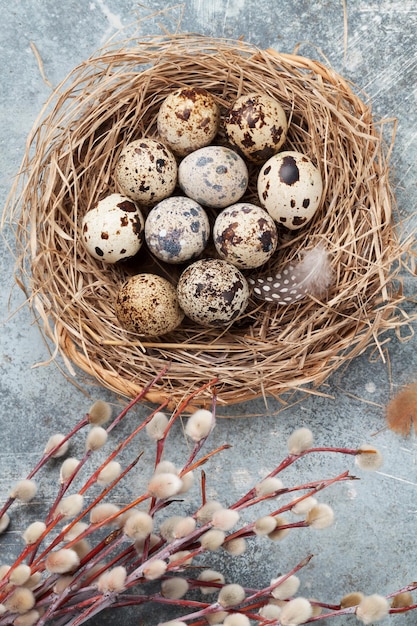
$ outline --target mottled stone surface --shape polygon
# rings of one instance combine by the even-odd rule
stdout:
[[[220,421],[210,443],[215,446],[228,441],[233,447],[206,466],[209,494],[229,504],[275,466],[285,452],[285,441],[294,428],[307,425],[314,431],[317,444],[357,446],[371,440],[386,456],[382,470],[357,482],[335,486],[322,498],[334,506],[337,520],[331,529],[315,533],[301,529],[271,548],[263,540],[251,546],[246,556],[226,559],[223,566],[227,580],[253,587],[267,584],[271,578],[288,570],[310,552],[316,556],[302,574],[301,593],[335,603],[344,592],[360,589],[367,593],[388,593],[417,578],[415,540],[417,505],[417,449],[415,436],[404,440],[384,429],[384,404],[403,383],[415,380],[417,370],[416,339],[403,343],[394,335],[387,335],[382,350],[386,362],[377,354],[366,353],[335,374],[317,394],[285,410],[279,401],[255,401],[219,411],[222,415],[238,418]],[[406,233],[412,235],[417,201],[416,169],[417,161],[417,46],[416,42],[417,14],[415,0],[348,0],[347,5],[347,32],[344,28],[343,3],[335,0],[226,0],[186,0],[165,15],[142,21],[143,35],[157,32],[156,21],[168,28],[220,36],[242,37],[260,46],[291,53],[297,46],[302,55],[328,59],[334,69],[353,81],[367,94],[377,115],[398,120],[392,167],[399,211]],[[120,27],[166,6],[166,1],[148,2],[148,10],[131,0],[64,0],[21,0],[17,3],[0,0],[0,194],[2,206],[17,171],[27,136],[50,90],[40,73],[30,42],[39,50],[47,79],[56,86],[69,71],[103,44]],[[14,260],[7,244],[14,245],[7,229],[1,242],[0,269],[0,401],[1,405],[0,494],[4,497],[15,479],[25,475],[34,463],[51,433],[67,429],[89,406],[91,397],[105,397],[117,405],[119,401],[77,372],[77,389],[59,371],[65,364],[36,366],[51,358],[16,286],[12,290]],[[302,476],[321,479],[350,466],[343,459],[315,457],[302,462]],[[18,533],[27,525],[27,506],[14,514],[11,538],[0,541],[0,562],[10,562]],[[123,613],[123,624],[155,624],[169,618],[170,612],[128,610]],[[386,623],[411,626],[417,622],[416,614],[389,618]],[[172,437],[176,457],[183,449],[184,434],[178,424]],[[40,488],[44,498],[51,501],[54,485],[44,478]],[[92,621],[93,625],[117,623],[112,613]],[[216,567],[222,555],[215,552],[210,563]],[[416,289],[410,277],[405,282],[410,294]],[[145,408],[135,411],[144,417]]]

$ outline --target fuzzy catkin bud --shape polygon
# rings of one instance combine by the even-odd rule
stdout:
[[[90,423],[97,426],[101,425],[105,423],[110,420],[112,413],[112,409],[109,403],[102,400],[98,400],[93,403],[88,412],[87,417]]]
[[[31,567],[25,564],[20,564],[15,568],[11,571],[9,580],[13,584],[19,586],[24,585],[29,579],[31,575]]]
[[[103,447],[107,440],[108,435],[106,430],[100,426],[93,426],[87,436],[86,441],[86,451],[96,451]]]
[[[298,577],[294,575],[292,575],[287,578],[283,581],[283,576],[271,580],[271,586],[276,585],[274,589],[271,591],[271,595],[278,600],[286,600],[292,596],[296,593],[300,585],[300,581]]]
[[[58,577],[53,588],[54,593],[56,594],[60,594],[71,585],[74,580],[74,576],[67,575],[63,575]]]
[[[155,559],[148,562],[145,566],[143,571],[144,577],[148,580],[155,580],[160,578],[165,572],[167,568],[167,565],[165,561],[161,559]]]
[[[238,511],[231,509],[222,509],[224,508],[218,510],[213,513],[212,521],[213,527],[224,531],[228,531],[232,529],[238,521],[240,517]]]
[[[291,529],[285,527],[288,523],[284,517],[280,516],[276,516],[275,519],[276,524],[275,529],[268,533],[268,538],[274,541],[279,541],[283,539],[287,536]]]
[[[123,529],[125,535],[134,541],[144,539],[153,531],[153,518],[148,513],[140,511],[136,511],[127,518],[124,524]]]
[[[196,520],[190,516],[180,518],[175,526],[173,533],[174,539],[178,539],[183,538],[190,534],[195,530],[196,526]]]
[[[178,494],[183,494],[188,492],[193,485],[194,481],[194,475],[192,471],[187,472],[181,476],[182,484],[181,488],[178,492]]]
[[[123,591],[127,575],[126,569],[122,566],[118,566],[103,573],[99,578],[97,582],[97,590],[104,594],[107,593],[117,593]]]
[[[359,468],[364,470],[373,471],[378,470],[382,466],[383,462],[383,457],[381,453],[375,448],[369,445],[363,445],[358,448],[357,453],[355,457],[355,463]]]
[[[409,592],[402,592],[393,597],[391,603],[391,607],[394,608],[402,608],[411,606],[413,603],[413,597],[411,593]]]
[[[283,485],[282,481],[278,478],[274,477],[269,477],[259,482],[255,487],[256,495],[261,496],[268,495],[280,490],[283,489]]]
[[[120,509],[117,505],[110,503],[102,503],[97,505],[91,509],[90,514],[90,524],[98,524],[103,522],[107,519],[118,513]],[[118,523],[116,519],[112,519],[107,523],[117,525]]]
[[[213,500],[208,500],[197,512],[196,517],[199,522],[203,525],[207,523],[211,522],[214,512],[223,508],[220,502]]]
[[[60,433],[56,433],[50,437],[44,449],[44,455],[49,454],[57,446],[62,443],[59,448],[51,455],[51,458],[58,458],[62,456],[68,451],[69,444],[68,440],[63,443],[65,437],[66,436]]]
[[[274,604],[269,603],[264,606],[259,610],[259,614],[265,619],[269,621],[272,620],[278,620],[281,613],[281,607]]]
[[[178,475],[178,473],[177,469],[174,464],[170,461],[166,460],[162,461],[160,461],[155,468],[154,473],[154,474],[163,473],[172,473],[176,475]]]
[[[82,509],[84,501],[84,497],[80,494],[72,494],[62,499],[57,506],[55,516],[63,516],[64,519],[67,519],[71,517],[75,517]]]
[[[238,584],[233,583],[224,586],[220,591],[218,597],[218,602],[223,608],[227,608],[235,606],[243,602],[245,598],[245,592],[242,586]]]
[[[160,499],[165,499],[176,495],[182,487],[182,481],[175,473],[156,473],[151,479],[148,485],[148,490],[151,495]]]
[[[10,522],[10,518],[8,514],[6,513],[4,513],[0,518],[0,534],[4,532],[8,527]]]
[[[152,418],[147,424],[145,428],[148,437],[156,441],[163,439],[164,433],[169,421],[166,415],[162,412],[156,412]]]
[[[216,551],[223,543],[225,539],[225,533],[218,529],[211,529],[206,532],[200,537],[200,543],[203,549],[211,551]]]
[[[263,535],[268,535],[275,529],[277,524],[276,519],[272,516],[265,516],[258,518],[255,522],[254,527],[254,531],[256,535],[265,536]]]
[[[48,554],[44,565],[48,571],[52,573],[63,574],[71,571],[79,566],[79,558],[76,552],[71,549],[63,548]]]
[[[386,598],[378,594],[374,594],[369,596],[364,597],[356,610],[356,616],[363,624],[371,624],[372,622],[381,620],[389,613],[389,605]]]
[[[215,419],[212,413],[205,409],[199,409],[188,418],[185,428],[185,432],[194,442],[198,442],[207,437],[210,433],[215,424]]]
[[[318,504],[311,508],[308,512],[305,520],[307,524],[316,529],[323,529],[328,527],[333,524],[334,518],[334,514],[332,509],[329,505],[325,504]]]
[[[11,491],[9,495],[13,498],[22,502],[27,502],[31,501],[37,492],[37,486],[34,480],[29,479],[25,479],[18,482]]]
[[[40,572],[36,572],[32,574],[24,585],[26,587],[30,589],[34,589],[39,586],[42,580],[42,573]]]
[[[77,458],[69,457],[62,463],[60,471],[60,483],[62,484],[68,481],[74,474],[78,467],[80,462]]]
[[[310,603],[306,598],[298,597],[288,602],[282,609],[279,620],[282,626],[297,626],[306,622],[312,615],[312,607]]]
[[[223,622],[223,626],[250,626],[250,621],[248,617],[244,614],[242,613],[232,613],[227,615]]]
[[[35,604],[35,599],[34,595],[31,590],[24,587],[18,587],[12,591],[12,593],[5,599],[4,604],[9,612],[23,614],[27,612],[33,608]]]
[[[33,609],[15,618],[13,622],[13,626],[33,626],[38,620],[41,614],[35,609]]]
[[[176,562],[181,560],[181,564],[175,566],[178,570],[182,570],[188,566],[192,564],[193,558],[188,556],[192,553],[187,550],[180,551],[173,553],[168,559],[170,564],[176,564]]]
[[[207,569],[202,571],[198,577],[199,581],[219,583],[219,584],[223,585],[225,581],[223,574],[217,571],[211,569]],[[200,592],[204,595],[219,591],[218,590],[218,587],[212,586],[200,586],[199,588]]]
[[[313,443],[313,435],[310,429],[304,427],[296,430],[291,434],[287,442],[289,453],[293,455],[298,455],[305,451],[311,447]]]
[[[359,592],[352,592],[348,594],[347,594],[342,598],[340,602],[340,606],[342,609],[354,606],[357,606],[363,599],[365,597],[363,593]]]
[[[291,508],[291,512],[296,515],[304,516],[307,512],[317,504],[317,500],[312,496],[306,498],[294,504],[295,505]]]
[[[23,538],[26,544],[27,545],[31,545],[37,542],[38,540],[46,529],[45,523],[40,521],[35,521],[27,527],[23,534]]]
[[[173,577],[163,581],[161,584],[161,592],[164,597],[169,599],[176,600],[181,599],[187,592],[189,588],[189,585],[186,579],[181,577]]]
[[[65,532],[64,539],[66,541],[71,541],[75,539],[88,528],[88,524],[84,522],[78,522],[67,531],[69,532]],[[66,531],[67,526],[63,528],[63,531]]]
[[[228,553],[233,556],[238,556],[242,555],[246,551],[247,545],[246,541],[243,537],[239,537],[226,541],[223,545],[223,549]]]
[[[111,461],[99,472],[97,479],[97,485],[104,486],[109,484],[117,478],[121,473],[122,469],[120,464],[116,461]]]

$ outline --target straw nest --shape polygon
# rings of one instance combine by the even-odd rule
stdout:
[[[218,377],[217,392],[221,403],[230,404],[262,396],[278,397],[292,389],[314,390],[328,375],[371,345],[379,349],[381,332],[398,328],[405,320],[397,280],[406,250],[394,231],[392,216],[393,195],[390,187],[388,161],[393,135],[386,141],[385,121],[376,121],[358,91],[325,63],[299,56],[258,49],[248,43],[186,35],[150,37],[140,43],[131,40],[101,51],[75,69],[53,94],[29,138],[27,152],[9,206],[21,254],[18,280],[25,288],[45,336],[52,341],[52,353],[61,353],[70,368],[72,363],[92,375],[103,385],[125,396],[135,396],[162,367],[169,366],[166,376],[147,396],[150,401],[177,400],[213,377]],[[335,280],[322,302],[308,297],[288,307],[251,300],[245,316],[228,329],[204,328],[187,321],[175,332],[157,339],[141,339],[120,327],[113,311],[116,293],[127,274],[150,269],[175,280],[177,271],[142,255],[136,265],[107,266],[87,255],[80,241],[80,218],[102,197],[115,190],[113,167],[124,144],[141,136],[156,136],[156,115],[161,102],[175,88],[187,85],[201,86],[213,93],[224,111],[239,94],[251,91],[265,92],[279,100],[288,114],[290,128],[285,148],[304,152],[320,167],[325,187],[324,205],[304,229],[281,234],[279,248],[267,269],[272,272],[320,242],[329,250]],[[256,202],[255,185],[251,185],[245,198]],[[256,171],[251,171],[251,180],[256,180]]]

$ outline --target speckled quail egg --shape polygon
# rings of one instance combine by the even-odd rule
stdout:
[[[306,155],[295,151],[283,151],[270,158],[261,168],[257,182],[259,199],[262,205],[269,213],[276,222],[291,230],[298,230],[311,220],[320,205],[323,187],[322,179],[320,172]]]
[[[238,203],[224,209],[218,214],[213,227],[213,238],[216,249],[220,257],[243,269],[256,268],[264,264],[272,255],[276,249],[278,241],[277,228],[273,219],[265,210],[256,205],[248,203]]]
[[[83,216],[81,234],[84,245],[88,253],[95,258],[108,263],[114,263],[134,256],[141,248],[144,237],[144,219],[138,206],[130,199],[117,193],[113,193],[101,200]]]
[[[278,152],[286,140],[288,125],[285,111],[279,102],[266,94],[250,93],[239,97],[228,112],[225,118],[224,126],[229,142],[241,152],[247,159],[256,163],[262,163]]]
[[[157,128],[162,141],[169,146],[174,153],[180,156],[185,156],[191,152],[211,143],[216,135],[219,127],[220,117],[220,110],[213,96],[206,89],[195,87],[184,87],[168,95],[160,107],[157,119]]]
[[[147,138],[143,138],[128,143],[122,150],[116,163],[114,172],[117,183],[124,194],[131,198],[144,204],[157,202],[171,195],[176,185],[178,168],[176,160],[170,149],[161,142]]]
[[[207,243],[210,232],[210,226],[208,217],[204,209],[192,199],[182,196],[172,196],[159,202],[149,213],[145,223],[145,237],[148,248],[157,258],[168,263],[178,264],[195,258],[202,253]]]
[[[248,183],[248,170],[245,162],[237,153],[229,148],[222,146],[211,145],[199,149],[186,156],[180,163],[178,171],[178,181],[181,188],[186,195],[202,205],[214,208],[223,208],[237,202],[245,193]]]
[[[140,335],[156,337],[173,331],[183,320],[184,314],[179,305],[175,287],[166,279],[157,275],[144,273],[131,276],[119,289],[115,306],[116,317],[124,328]]]
[[[194,262],[185,269],[181,275],[177,287],[177,291],[180,307],[191,320],[204,326],[224,326],[231,323],[244,312],[247,306],[249,295],[249,289],[247,281],[238,268],[224,260],[206,258]]]

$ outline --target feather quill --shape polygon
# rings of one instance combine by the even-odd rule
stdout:
[[[302,259],[297,263],[290,263],[274,276],[249,278],[249,281],[253,288],[254,296],[264,301],[273,302],[283,305],[289,305],[309,295],[319,298],[327,291],[333,281],[333,272],[327,250],[319,244],[305,253]]]

